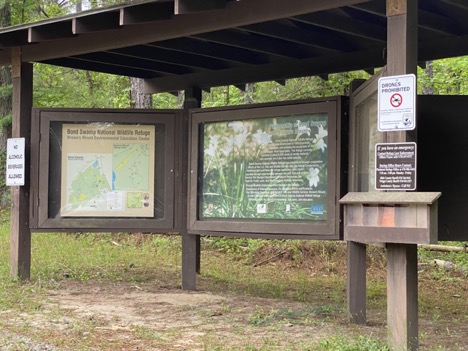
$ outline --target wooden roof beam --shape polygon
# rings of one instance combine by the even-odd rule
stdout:
[[[119,21],[121,26],[138,24],[150,22],[164,20],[168,20],[172,18],[173,12],[173,2],[158,2],[154,3],[143,4],[137,5],[120,9],[120,19]]]
[[[371,2],[366,2],[358,4],[352,5],[350,7],[358,10],[382,17],[386,17],[386,2],[384,1],[369,1]]]
[[[384,43],[386,42],[386,28],[373,24],[360,21],[345,15],[341,15],[339,11],[334,11],[330,10],[330,11],[319,13],[315,13],[303,15],[291,18],[291,20],[297,21],[336,31],[350,35]]]
[[[198,55],[210,58],[219,59],[237,64],[238,63],[243,63],[260,64],[267,63],[271,61],[268,55],[230,46],[206,41],[195,38],[180,38],[171,40],[156,42],[149,44],[150,45],[156,47],[183,53],[189,52]]]
[[[224,62],[224,61],[212,58],[195,55],[189,52],[184,52],[179,55],[174,55],[174,53],[169,50],[164,49],[152,46],[153,45],[140,45],[142,46],[137,46],[112,50],[108,51],[114,54],[149,60],[151,61],[160,62],[199,69],[225,69],[235,66]]]
[[[28,28],[28,43],[35,43],[52,40],[60,39],[69,38],[73,36],[72,27],[72,20],[66,20],[68,21],[57,22],[35,26]]]
[[[12,48],[6,48],[1,50],[0,51],[0,65],[2,66],[11,64],[12,54]]]
[[[325,31],[316,32],[309,30],[304,30],[293,23],[285,21],[281,22],[277,21],[278,22],[269,22],[250,25],[239,28],[248,32],[283,40],[320,49],[322,53],[325,51],[331,52],[352,51],[353,48],[349,42],[338,36],[333,35]]]
[[[112,49],[187,36],[194,35],[211,31],[246,25],[300,15],[305,13],[318,11],[365,2],[366,0],[316,0],[312,1],[296,0],[266,0],[246,1],[234,1],[222,11],[218,11],[215,16],[210,12],[203,12],[195,14],[180,16],[175,16],[169,21],[159,21],[141,24],[137,26],[124,26],[117,31],[103,31],[94,33],[79,35],[75,38],[50,42],[39,43],[33,46],[24,46],[23,51],[23,61],[40,61],[86,53]]]
[[[24,30],[14,31],[8,32],[0,34],[0,39],[1,47],[4,48],[9,47],[13,47],[25,45],[28,43],[28,37],[29,31],[26,29],[22,29]]]
[[[177,15],[188,14],[198,12],[217,10],[225,8],[227,0],[174,0],[174,13]]]
[[[282,58],[302,58],[310,55],[310,53],[301,47],[285,41],[243,32],[239,30],[225,30],[199,34],[192,37],[220,44],[236,47],[275,56]]]
[[[466,0],[441,0],[442,2],[453,5],[465,10],[468,10],[468,2],[467,4]]]
[[[369,50],[361,52],[343,53],[331,56],[299,60],[282,60],[261,66],[251,65],[226,70],[212,71],[181,76],[176,76],[151,79],[145,81],[145,93],[155,93],[181,90],[194,86],[198,86],[202,88],[227,85],[238,85],[250,82],[257,82],[286,79],[298,77],[311,76],[315,75],[349,71],[363,69],[363,67],[380,67],[386,65],[382,57],[381,50]]]
[[[67,67],[75,69],[79,69],[99,72],[119,75],[123,76],[136,77],[146,79],[151,79],[159,77],[164,77],[165,75],[158,72],[142,68],[129,67],[125,66],[101,63],[93,61],[76,58],[71,57],[73,58],[55,59],[42,62],[46,64],[51,64],[56,66]]]
[[[107,30],[118,29],[120,26],[120,12],[116,11],[111,11],[109,12],[105,12],[92,15],[73,18],[72,23],[72,30],[73,34],[78,34],[89,33],[98,31]]]
[[[170,64],[149,59],[128,56],[106,51],[108,52],[103,52],[74,56],[73,58],[87,61],[113,65],[116,66],[123,66],[131,68],[139,68],[168,75],[168,74],[181,75],[194,73],[203,71],[200,69],[195,69],[175,64]]]
[[[419,14],[418,21],[420,27],[433,32],[437,32],[443,35],[449,35],[455,33],[459,33],[461,29],[457,25],[454,21],[448,18],[437,13],[430,12],[422,10],[419,10]]]

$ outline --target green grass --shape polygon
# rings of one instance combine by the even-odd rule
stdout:
[[[346,245],[331,242],[275,241],[243,239],[208,238],[203,240],[202,263],[202,273],[197,279],[197,286],[199,290],[215,293],[280,299],[305,303],[303,308],[282,308],[270,309],[259,307],[245,319],[246,326],[261,332],[262,328],[283,328],[285,324],[305,325],[312,323],[343,323],[346,319],[345,265]],[[179,236],[114,233],[95,234],[85,233],[32,233],[32,255],[31,278],[30,282],[20,282],[11,278],[9,270],[9,213],[0,211],[0,311],[18,311],[30,314],[40,313],[44,299],[49,290],[58,287],[65,281],[86,282],[143,284],[180,289],[181,273],[181,241]],[[461,282],[466,281],[466,275],[432,268],[420,272],[420,314],[431,323],[445,325],[449,323],[464,324],[468,322],[466,314],[467,303],[457,288]],[[389,349],[379,338],[372,336],[341,335],[332,335],[319,341],[312,339],[291,340],[290,346],[279,345],[278,339],[267,337],[259,344],[249,340],[235,348],[227,348],[215,333],[208,333],[204,338],[205,350],[263,350],[384,351]],[[380,248],[368,247],[368,308],[385,313],[386,306],[385,251]],[[419,262],[430,262],[435,258],[452,262],[462,267],[468,267],[468,253],[439,253],[419,249]],[[165,342],[164,335],[157,334],[149,328],[136,326],[131,329],[135,338],[155,342]],[[92,333],[94,326],[90,325],[75,331],[78,335]],[[445,350],[441,345],[424,350]],[[276,259],[255,265],[280,253]],[[91,340],[84,337],[83,348]],[[223,314],[234,314],[235,311],[224,310]],[[213,313],[207,313],[206,318],[208,322]],[[448,243],[453,246],[465,243]],[[0,321],[0,328],[6,322]]]
[[[31,274],[34,279],[52,279],[57,280],[68,278],[83,281],[92,279],[107,280],[118,280],[133,278],[127,272],[132,270],[156,268],[160,269],[172,265],[180,265],[180,239],[176,237],[144,236],[131,236],[124,234],[33,234],[32,247],[32,263]],[[142,276],[134,275],[135,280],[141,280]]]
[[[28,310],[37,308],[40,295],[46,289],[52,288],[64,280],[73,280],[85,282],[90,280],[109,281],[146,282],[155,279],[153,272],[157,271],[162,276],[167,272],[167,279],[172,279],[177,281],[180,269],[180,236],[161,236],[117,234],[102,234],[32,233],[31,254],[31,281],[23,283],[11,278],[9,267],[9,217],[4,213],[0,213],[0,309],[18,308]]]

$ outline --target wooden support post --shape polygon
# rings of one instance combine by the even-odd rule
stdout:
[[[30,278],[31,255],[31,233],[29,227],[29,191],[30,178],[29,180],[30,149],[32,94],[33,67],[32,64],[22,62],[21,51],[18,47],[12,50],[12,78],[13,90],[12,109],[13,113],[12,124],[12,137],[16,138],[25,137],[25,186],[13,186],[11,190],[11,218],[10,241],[10,271],[12,276],[22,280],[26,280]]]
[[[417,245],[411,244],[406,245],[398,244],[387,244],[387,309],[387,313],[389,340],[390,348],[397,350],[418,350],[418,289],[417,284],[418,280],[417,263]]]
[[[357,324],[366,324],[366,246],[367,245],[355,242],[348,242],[347,245],[348,255],[347,253],[348,260],[347,265],[348,269],[347,288],[348,314],[350,322]]]
[[[182,162],[181,163],[183,176],[182,179],[182,186],[184,189],[178,200],[181,204],[179,210],[183,212],[179,215],[181,224],[182,246],[182,290],[196,290],[196,274],[200,272],[200,235],[192,235],[187,233],[187,220],[188,188],[188,171],[189,165],[188,158],[190,154],[189,149],[189,131],[190,123],[188,110],[191,108],[196,108],[201,106],[201,100],[202,94],[201,89],[193,88],[185,91],[184,111],[181,131],[177,136],[183,140],[180,141],[182,148],[180,153]]]
[[[390,347],[397,350],[418,350],[418,287],[417,264],[417,245],[387,244],[387,296],[388,300],[387,313]],[[418,21],[417,17],[418,9],[418,0],[387,0],[387,74],[391,76],[413,73],[417,73],[417,54],[418,48],[417,31]],[[388,132],[386,136],[387,142],[406,142],[415,140],[416,132]]]
[[[347,241],[347,307],[349,322],[356,324],[362,325],[366,323],[366,249],[366,245],[360,243]],[[363,79],[355,79],[350,83],[349,88],[350,95],[353,95],[356,90],[367,81]],[[352,192],[357,190],[354,180],[350,176],[349,188]]]

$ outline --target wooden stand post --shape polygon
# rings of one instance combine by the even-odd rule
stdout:
[[[202,91],[196,87],[185,91],[184,111],[182,124],[180,133],[176,137],[183,139],[180,141],[181,145],[180,159],[182,160],[181,169],[183,176],[181,180],[183,190],[180,197],[176,197],[180,203],[177,209],[181,212],[176,216],[180,218],[182,241],[182,290],[196,290],[196,274],[200,272],[200,235],[192,235],[187,233],[187,218],[188,188],[188,171],[189,165],[188,158],[190,154],[189,149],[189,131],[190,123],[188,110],[191,108],[196,108],[201,106]]]
[[[387,244],[387,315],[389,339],[390,348],[397,350],[418,350],[418,295],[417,248],[417,244]]]
[[[10,243],[10,271],[12,276],[22,280],[26,280],[30,278],[31,255],[31,233],[29,227],[29,181],[30,148],[32,93],[33,67],[32,64],[22,62],[20,49],[15,47],[12,51],[12,68],[13,102],[12,135],[14,138],[25,137],[25,186],[13,186],[11,190],[11,220]]]
[[[418,287],[417,264],[417,245],[387,244],[387,296],[388,300],[387,313],[389,340],[390,347],[396,350],[418,350]],[[418,44],[417,35],[417,24],[418,0],[387,0],[387,72],[388,76],[416,73]],[[388,132],[386,137],[388,143],[414,141],[416,133],[412,133],[404,132]]]
[[[366,324],[366,245],[356,242],[348,241],[347,254],[348,260],[347,265],[348,267],[347,292],[348,310],[350,322],[357,324]]]

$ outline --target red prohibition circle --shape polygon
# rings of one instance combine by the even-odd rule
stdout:
[[[403,98],[400,94],[396,93],[391,96],[390,101],[391,105],[396,108],[400,106],[401,106],[402,102],[403,102]]]

